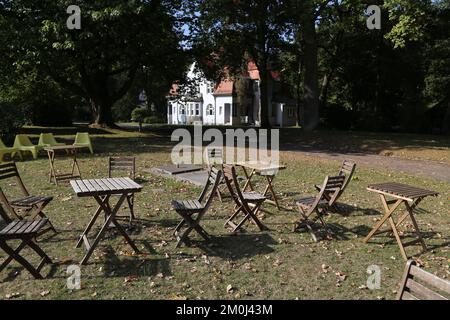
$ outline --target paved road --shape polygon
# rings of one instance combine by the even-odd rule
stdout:
[[[383,168],[389,170],[400,171],[412,175],[432,178],[450,183],[450,165],[434,161],[414,160],[410,160],[371,154],[355,153],[334,153],[322,151],[292,151],[308,156],[337,160],[341,161],[345,159],[352,159],[361,164],[368,167],[379,168]]]

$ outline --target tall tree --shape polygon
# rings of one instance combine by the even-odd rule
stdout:
[[[137,73],[145,67],[149,68],[153,66],[170,65],[178,54],[183,52],[180,46],[180,34],[175,31],[173,12],[176,8],[176,2],[160,0],[142,1],[126,1],[120,0],[96,1],[81,0],[74,2],[81,8],[81,29],[70,30],[66,24],[68,16],[66,9],[74,1],[56,0],[44,0],[40,1],[26,0],[2,1],[2,12],[12,17],[11,21],[21,35],[17,46],[24,49],[16,58],[16,64],[24,69],[39,66],[40,71],[50,75],[60,84],[88,101],[92,109],[95,125],[108,126],[114,125],[111,109],[113,104],[126,94],[133,82]]]
[[[246,71],[249,60],[255,63],[259,71],[259,82],[261,95],[260,124],[264,128],[270,126],[268,112],[272,62],[277,52],[280,39],[280,17],[281,1],[265,0],[197,0],[193,10],[200,13],[196,22],[198,22],[194,29],[196,33],[196,38],[193,43],[195,51],[202,61],[206,61],[209,66],[212,59],[218,68],[216,71],[219,76],[228,76]]]

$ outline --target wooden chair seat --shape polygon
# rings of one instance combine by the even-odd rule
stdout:
[[[244,192],[241,189],[236,172],[236,167],[228,165],[223,165],[223,172],[225,181],[235,203],[235,208],[233,214],[225,221],[225,227],[230,227],[233,233],[241,229],[246,222],[249,221],[253,222],[259,229],[261,231],[267,230],[267,227],[263,225],[257,216],[261,206],[267,198],[263,195],[256,192]],[[239,220],[236,219],[240,216],[244,216]]]
[[[52,263],[52,261],[38,245],[35,241],[35,238],[39,235],[42,228],[49,222],[47,218],[41,218],[43,219],[27,220],[14,220],[7,224],[4,228],[0,230],[0,247],[8,256],[0,266],[0,272],[6,268],[12,260],[15,260],[25,268],[37,279],[41,279],[43,278],[40,271],[46,263]],[[34,266],[19,253],[27,247],[31,249],[40,256],[41,260],[37,267]],[[8,243],[9,240],[21,240],[21,243],[14,250]]]
[[[10,201],[11,206],[17,208],[30,208],[38,204],[45,202],[49,202],[53,200],[53,197],[41,196],[33,196],[31,195],[26,197]]]
[[[207,241],[210,239],[208,234],[200,225],[201,220],[206,213],[212,202],[213,198],[217,193],[219,183],[222,178],[222,172],[215,167],[211,167],[204,187],[201,193],[197,199],[189,200],[172,200],[171,204],[174,209],[182,218],[182,219],[174,230],[174,236],[178,239],[176,246],[178,249],[183,243],[188,246],[190,245],[190,241],[188,237],[191,232],[195,230],[201,237]]]
[[[306,228],[309,232],[316,243],[318,239],[314,231],[316,221],[319,221],[323,228],[329,235],[330,231],[326,223],[323,219],[327,212],[334,203],[336,199],[340,194],[346,177],[342,175],[332,177],[326,176],[323,183],[319,189],[319,193],[314,197],[307,197],[296,200],[295,202],[299,210],[301,220],[294,225],[294,231],[301,228]]]
[[[256,192],[244,192],[242,193],[244,200],[246,200],[248,202],[263,202],[268,198],[264,196],[263,195]]]
[[[28,235],[34,235],[38,234],[45,224],[49,222],[47,218],[42,219],[32,220],[14,220],[4,227],[0,232],[0,237],[4,239],[18,239]]]
[[[15,163],[11,161],[11,163],[0,164],[0,180],[4,180],[13,178],[16,180],[16,184],[21,188],[21,198],[15,199],[11,202],[7,197],[7,196],[0,186],[0,203],[4,210],[0,210],[0,216],[8,223],[14,220],[22,220],[26,218],[29,220],[33,220],[37,218],[47,218],[44,212],[45,207],[54,199],[50,196],[38,196],[30,195],[21,178]],[[46,230],[53,230],[56,234],[56,230],[53,226],[50,221],[47,222],[51,226]]]
[[[316,199],[316,197],[305,197],[307,198],[303,198],[295,200],[295,204],[298,205],[302,206],[306,208],[307,208],[311,207],[314,203]],[[327,201],[323,199],[322,198],[319,202],[319,205],[326,205],[327,203]]]
[[[196,211],[201,211],[206,207],[197,200],[172,200],[171,204],[175,210],[191,211],[198,212]]]

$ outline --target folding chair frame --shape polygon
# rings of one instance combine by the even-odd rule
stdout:
[[[253,201],[245,198],[240,188],[237,176],[235,166],[225,165],[223,166],[224,178],[230,193],[236,204],[234,213],[227,219],[224,225],[226,227],[231,227],[233,232],[240,230],[246,221],[249,220],[256,224],[261,231],[268,230],[268,228],[258,219],[257,214],[260,210],[262,205],[266,199],[262,194]],[[234,220],[241,212],[244,216],[238,223],[234,223]]]
[[[301,219],[294,227],[294,231],[306,226],[306,228],[315,242],[318,242],[317,237],[314,231],[313,227],[318,220],[329,236],[332,233],[327,224],[323,218],[326,214],[339,195],[344,182],[345,176],[338,176],[332,177],[326,176],[322,185],[319,193],[311,204],[302,203],[301,198],[297,203]],[[310,218],[315,215],[314,219]]]
[[[182,218],[180,222],[174,230],[174,235],[177,239],[176,248],[180,247],[183,243],[189,247],[190,243],[188,236],[194,229],[204,240],[209,241],[209,234],[199,225],[202,219],[211,205],[214,195],[217,194],[217,189],[222,178],[222,171],[212,167],[205,185],[197,201],[202,205],[198,208],[185,208],[176,201],[172,201],[172,205],[176,211]],[[194,204],[194,202],[187,200],[188,203]],[[181,231],[186,225],[184,232]],[[209,190],[212,185],[211,192]],[[195,218],[192,217],[196,214]]]
[[[114,171],[127,171],[129,176],[133,181],[136,177],[136,157],[108,157],[108,175],[111,179]],[[115,218],[120,219],[128,218],[130,223],[135,220],[134,203],[135,196],[133,192],[132,194],[127,194],[126,200],[128,205],[129,211],[129,217],[118,215]]]
[[[52,260],[48,256],[36,243],[35,240],[37,233],[29,233],[24,235],[16,234],[0,234],[0,248],[4,250],[8,255],[8,256],[0,266],[0,272],[6,268],[13,260],[17,261],[20,264],[26,269],[37,279],[44,279],[40,273],[43,266],[47,263],[52,265]],[[39,264],[36,268],[27,260],[19,253],[27,247],[29,247],[41,257],[41,260]],[[21,242],[15,250],[6,242],[10,240],[21,240]],[[48,221],[48,219],[44,218],[46,219],[34,220],[43,227]]]
[[[26,218],[33,220],[37,218],[38,216],[42,218],[47,218],[44,212],[44,208],[54,199],[52,197],[48,197],[44,199],[38,203],[28,206],[30,207],[16,205],[12,205],[1,188],[0,189],[0,203],[3,205],[7,212],[6,213],[2,211],[0,214],[5,221],[10,223],[13,219],[22,220]],[[11,178],[15,178],[20,188],[22,193],[25,197],[29,197],[30,195],[21,178],[18,171],[15,162],[4,164],[0,164],[0,180]],[[50,221],[48,220],[49,228],[42,231],[39,235],[51,230],[57,233],[56,229]],[[23,211],[23,214],[19,214],[16,209]]]
[[[339,213],[343,212],[341,211],[337,203],[337,201],[341,196],[344,192],[352,178],[356,168],[356,163],[352,162],[354,161],[344,160],[339,171],[338,176],[345,176],[345,179],[342,187],[339,193],[336,197],[333,203],[330,204],[330,209],[331,209],[335,212]],[[330,194],[326,193],[324,195],[325,199],[329,201],[331,198]],[[321,186],[317,185],[315,185],[316,190],[319,191],[321,190]]]

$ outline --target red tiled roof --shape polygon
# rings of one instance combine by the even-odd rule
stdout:
[[[253,80],[260,80],[260,76],[259,71],[256,65],[253,61],[250,60],[247,64],[247,66],[248,76]],[[276,71],[268,70],[270,73],[273,79],[278,80],[279,80],[280,76],[280,72]]]
[[[214,92],[215,95],[229,95],[233,93],[233,86],[234,82],[233,81],[229,79],[224,79],[226,80],[222,80],[217,87]]]

